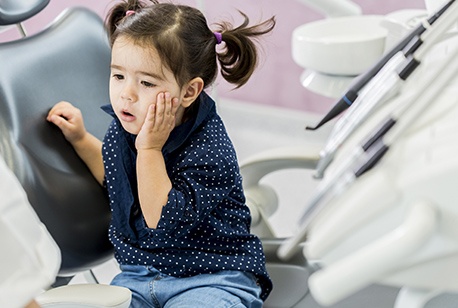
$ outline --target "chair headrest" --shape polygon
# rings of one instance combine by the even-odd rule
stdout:
[[[35,15],[45,8],[49,2],[49,0],[2,0],[0,3],[0,25],[4,26],[5,25],[17,24],[22,22],[26,20]]]

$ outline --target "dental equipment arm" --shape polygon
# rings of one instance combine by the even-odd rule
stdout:
[[[431,238],[438,223],[438,215],[434,207],[426,202],[419,202],[413,206],[405,221],[397,228],[371,244],[357,251],[349,257],[345,258],[341,261],[331,265],[327,268],[312,275],[309,280],[309,286],[315,299],[321,304],[330,305],[361,288],[370,284],[386,273],[395,270],[398,265],[397,261],[409,256],[423,246],[425,242]]]
[[[443,13],[442,18],[424,33],[420,36],[413,38],[410,43],[403,52],[398,52],[385,66],[369,83],[355,102],[353,108],[348,111],[337,123],[330,136],[329,141],[321,152],[321,158],[316,171],[316,177],[321,178],[334,157],[336,152],[340,147],[349,137],[358,126],[369,117],[370,113],[379,105],[396,94],[399,90],[403,82],[414,72],[428,52],[437,42],[442,34],[448,30],[455,21],[458,14],[458,3],[450,5],[450,9]]]
[[[364,86],[379,72],[392,57],[408,46],[411,41],[423,33],[427,28],[426,24],[421,24],[416,28],[414,29],[408,34],[396,45],[388,52],[371,68],[365,73],[359,76],[341,98],[335,103],[333,107],[315,127],[307,126],[306,129],[311,130],[315,130],[328,122],[337,116],[353,104],[359,95],[359,93]],[[430,17],[427,21],[429,25],[433,25],[436,21],[450,6],[456,0],[451,0],[438,11]]]
[[[413,95],[408,97],[400,102],[400,106],[395,106],[394,110],[391,114],[379,127],[375,132],[371,133],[364,143],[353,151],[353,154],[341,168],[336,170],[335,175],[321,186],[312,201],[307,207],[301,219],[301,228],[297,234],[286,241],[280,248],[278,253],[280,258],[287,259],[297,251],[297,246],[306,239],[310,225],[316,216],[327,206],[330,201],[338,196],[354,182],[356,178],[362,175],[376,165],[389,149],[399,138],[425,110],[433,104],[434,98],[438,97],[443,89],[457,73],[458,69],[458,48],[454,48],[456,49],[447,57],[435,71],[419,84],[418,91]],[[327,201],[324,197],[328,197]]]

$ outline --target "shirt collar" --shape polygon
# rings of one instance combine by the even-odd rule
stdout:
[[[170,153],[174,151],[179,148],[200,125],[208,118],[214,115],[216,112],[215,102],[203,90],[201,93],[193,104],[197,104],[197,111],[193,117],[187,121],[176,127],[172,131],[163,149],[164,153]],[[111,105],[109,104],[100,108],[110,115],[118,121],[118,120]]]

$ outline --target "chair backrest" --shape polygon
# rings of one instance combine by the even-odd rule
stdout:
[[[100,106],[109,103],[108,85],[109,77],[110,50],[102,21],[95,13],[83,8],[73,8],[62,13],[48,28],[33,36],[16,41],[0,44],[0,153],[18,178],[26,191],[31,204],[58,244],[62,252],[62,264],[60,275],[66,275],[88,269],[95,265],[105,261],[112,256],[112,248],[108,240],[108,229],[110,214],[108,201],[102,189],[58,129],[46,121],[46,116],[50,108],[60,100],[70,101],[81,110],[85,118],[86,129],[101,139],[110,122],[110,117],[100,110]]]

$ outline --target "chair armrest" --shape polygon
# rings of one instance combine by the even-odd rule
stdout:
[[[97,308],[105,307],[114,308],[128,308],[131,301],[131,291],[128,289],[123,287],[100,284],[75,284],[73,285],[68,285],[48,290],[37,297],[37,301],[43,308],[50,307],[56,308],[61,307],[66,307]]]
[[[243,179],[243,183],[247,205],[250,209],[252,220],[251,226],[253,232],[261,238],[275,237],[275,233],[268,219],[277,209],[278,205],[278,199],[276,191],[270,185],[261,184],[260,181],[263,177],[275,171],[294,168],[307,169],[314,169],[318,163],[319,157],[319,152],[323,146],[313,145],[305,147],[283,147],[265,151],[250,157],[241,164],[240,169]]]
[[[311,169],[315,169],[320,157],[319,153],[322,148],[322,145],[312,145],[305,147],[283,147],[265,151],[250,157],[241,163],[241,173],[244,179],[244,186],[249,187],[258,184],[260,179],[266,175],[275,171],[292,168]]]

